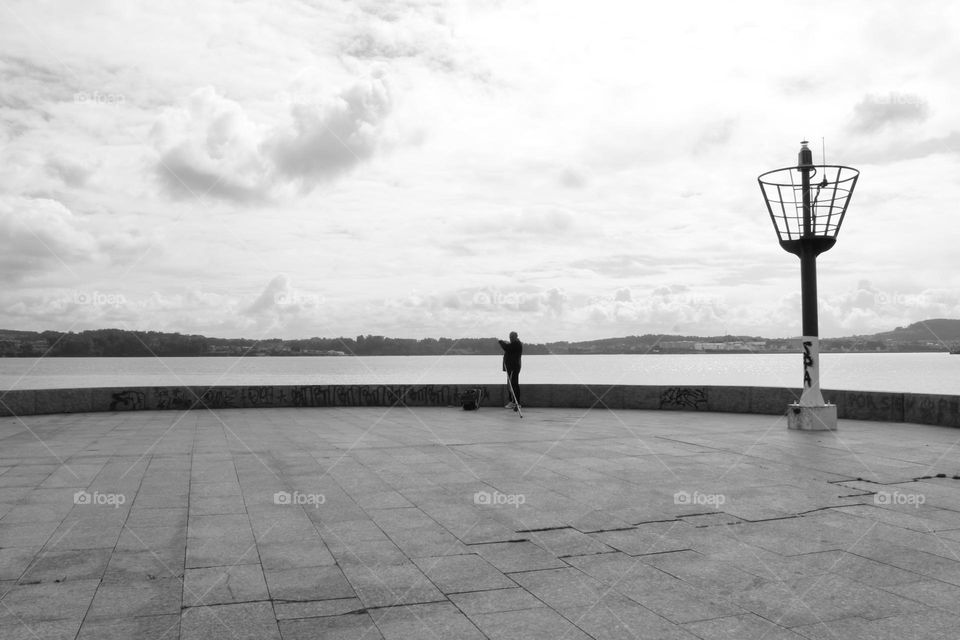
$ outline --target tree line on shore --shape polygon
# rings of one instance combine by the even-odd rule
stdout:
[[[501,351],[496,338],[435,338],[413,339],[368,335],[334,338],[274,339],[219,338],[152,331],[132,331],[120,329],[101,329],[77,332],[0,330],[0,357],[100,357],[266,356],[425,355],[499,355]],[[552,354],[626,354],[726,352],[782,352],[798,350],[798,338],[767,339],[753,336],[722,336],[706,337],[654,334],[575,342],[525,343],[524,353],[529,355]],[[960,341],[960,320],[930,320],[875,335],[821,340],[821,351],[944,351],[956,345],[947,342]],[[938,332],[938,338],[927,335],[932,328]]]

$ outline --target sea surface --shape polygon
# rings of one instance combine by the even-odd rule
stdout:
[[[465,383],[498,384],[504,381],[500,356],[350,356],[346,357],[245,357],[129,358],[0,358],[0,390],[89,387],[206,385],[374,384]],[[653,354],[645,355],[525,355],[520,383],[764,386],[800,388],[802,376],[802,357],[798,354]],[[943,353],[826,353],[821,356],[822,388],[833,389],[949,394],[960,395],[960,356]]]

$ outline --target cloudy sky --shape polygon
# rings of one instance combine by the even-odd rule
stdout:
[[[461,0],[246,2],[0,1],[0,328],[74,330],[113,327],[261,338],[382,334],[401,337],[502,335],[516,329],[526,341],[571,340],[646,333],[798,335],[800,331],[799,261],[779,248],[755,178],[764,171],[795,164],[800,139],[809,138],[817,160],[857,167],[862,173],[836,248],[819,258],[821,336],[874,332],[932,317],[960,317],[960,210],[960,8],[949,2],[772,3]]]

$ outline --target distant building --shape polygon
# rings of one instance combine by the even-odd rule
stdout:
[[[208,353],[230,353],[234,348],[228,345],[211,345],[207,349]]]
[[[695,347],[695,341],[689,340],[681,340],[677,341],[662,341],[657,344],[661,349],[668,350],[693,350]]]
[[[698,351],[720,351],[724,349],[724,343],[716,342],[695,342],[694,349]]]
[[[767,346],[767,341],[729,341],[725,342],[698,342],[694,343],[694,349],[698,351],[736,351],[740,352],[747,351],[757,351],[766,350]]]

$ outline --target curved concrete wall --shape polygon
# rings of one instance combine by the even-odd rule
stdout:
[[[473,387],[485,390],[484,406],[501,406],[508,401],[505,385],[434,385],[324,385],[90,388],[0,391],[0,416],[106,411],[216,409],[231,408],[386,406],[401,404],[408,406],[459,406],[461,393]],[[785,414],[787,405],[799,397],[800,389],[718,386],[654,386],[530,384],[522,386],[523,404],[528,407],[546,407],[675,410],[748,413],[776,415]],[[903,393],[824,390],[824,398],[838,405],[839,418],[916,423],[960,427],[960,396],[951,396]]]

